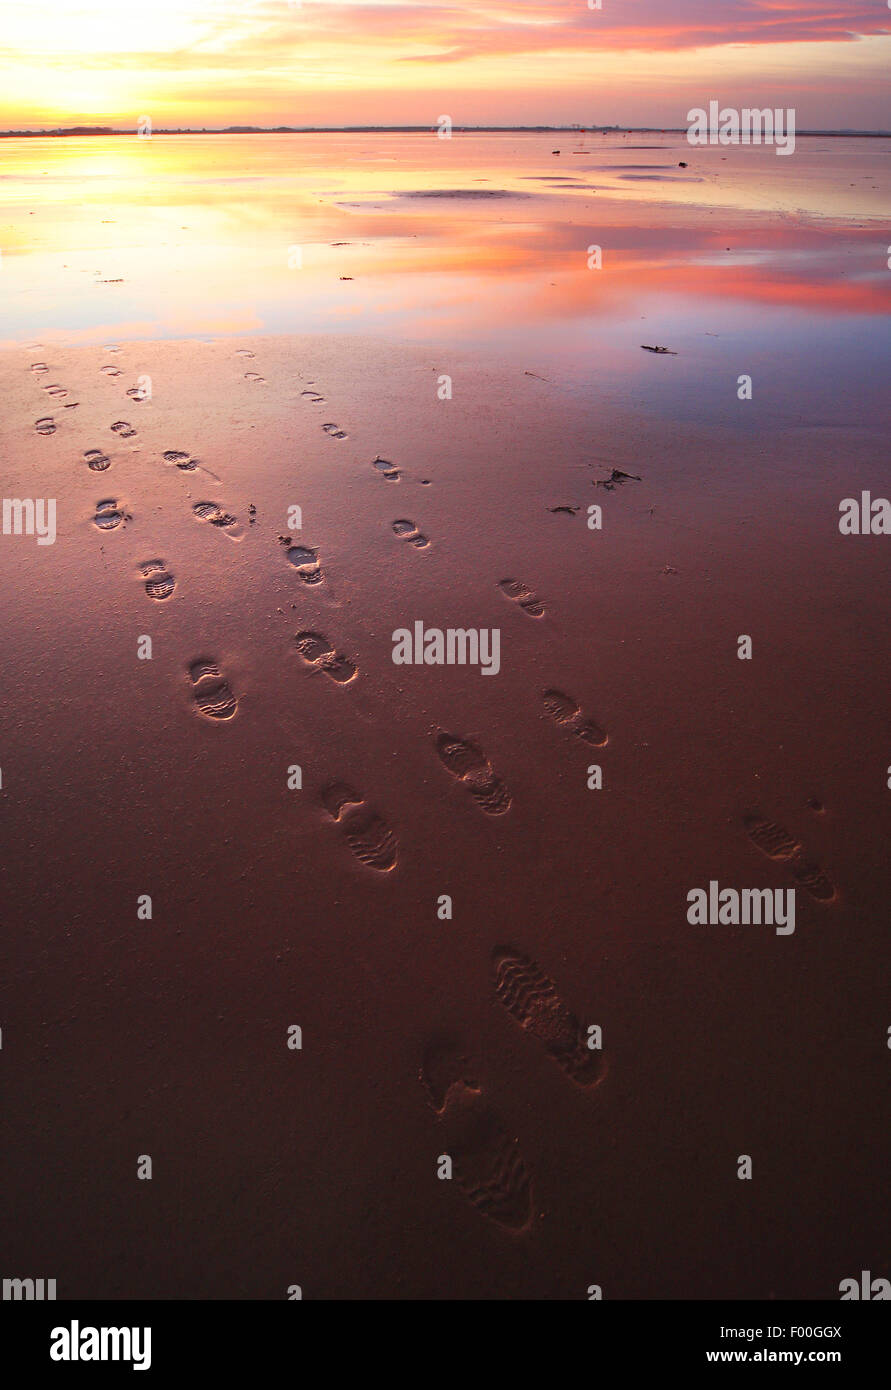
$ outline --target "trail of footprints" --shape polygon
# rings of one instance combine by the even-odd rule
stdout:
[[[244,373],[244,379],[259,384],[265,384],[266,379],[256,372],[252,370]],[[255,359],[255,353],[248,349],[236,349],[235,355],[246,361]]]
[[[532,1217],[532,1178],[517,1141],[511,1138],[486,1098],[477,1070],[451,1040],[434,1039],[424,1052],[419,1077],[436,1116],[445,1154],[452,1161],[452,1174],[464,1196],[482,1214],[507,1230],[522,1232],[530,1226]],[[573,1083],[589,1092],[603,1081],[607,1069],[599,1049],[589,1047],[584,1030],[556,986],[536,962],[512,946],[497,946],[491,956],[493,995],[516,1024],[539,1043]]]
[[[62,405],[65,410],[77,409],[79,402],[66,400],[69,394],[68,389],[59,383],[45,383],[42,388],[47,395],[56,403]],[[47,436],[54,434],[57,428],[55,417],[49,416],[37,419],[35,423],[35,429],[37,433]],[[38,376],[49,371],[48,365],[43,362],[36,362],[31,364],[31,372]]]
[[[807,855],[803,845],[782,826],[758,813],[751,813],[743,817],[743,826],[752,844],[764,855],[772,860],[785,863],[791,871],[794,882],[818,902],[825,903],[833,901],[837,895],[836,887],[826,872]]]
[[[216,660],[202,657],[187,667],[194,709],[203,717],[213,721],[230,721],[238,711],[238,700]],[[159,558],[144,561],[137,566],[147,597],[156,602],[165,602],[176,590],[176,579],[166,562]],[[193,512],[197,519],[209,522],[237,539],[241,533],[236,518],[215,502],[203,501],[194,505]],[[104,498],[97,503],[93,523],[100,531],[115,530],[129,519],[121,503],[116,498]],[[165,462],[183,471],[192,472],[202,467],[188,452],[168,449],[163,456]],[[109,457],[101,448],[91,448],[83,452],[83,460],[91,471],[104,472],[112,465]],[[125,440],[135,437],[137,432],[127,420],[118,420],[111,424],[110,431]],[[43,417],[36,422],[36,430],[43,434],[54,434],[57,425],[52,417]],[[63,400],[69,394],[63,386],[53,384],[43,387],[54,400]],[[106,365],[99,370],[111,379],[123,374],[116,366]],[[32,363],[32,370],[36,375],[48,371],[47,363]],[[129,395],[142,399],[139,387],[129,390]],[[120,348],[110,344],[104,351],[115,354]],[[248,378],[263,380],[258,375],[249,373]]]
[[[513,798],[479,745],[449,733],[440,733],[434,742],[438,757],[451,776],[466,789],[477,806],[489,816],[503,815],[510,809]],[[751,840],[772,858],[794,859],[795,880],[818,900],[830,901],[836,891],[824,871],[803,857],[800,846],[772,823],[753,817],[746,821]],[[555,724],[591,746],[603,747],[609,738],[600,725],[585,716],[572,695],[550,687],[542,693],[544,709]],[[295,635],[296,648],[306,664],[345,686],[356,677],[356,666],[322,634],[306,630]],[[173,594],[177,583],[163,560],[146,561],[139,567],[148,597],[162,602]],[[304,583],[314,586],[324,579],[318,552],[310,546],[295,546],[285,537],[287,559]],[[521,580],[506,577],[497,584],[503,595],[533,619],[544,616],[544,607],[534,590]],[[237,518],[216,501],[203,500],[193,504],[193,515],[238,540],[242,534]],[[99,529],[112,530],[126,518],[115,498],[98,502],[94,522]],[[391,523],[394,535],[415,548],[426,548],[430,542],[411,519],[401,518]],[[238,705],[223,681],[224,690],[214,712],[196,693],[196,704],[212,718],[230,718]],[[170,449],[163,454],[165,462],[188,473],[201,466],[187,451]],[[89,449],[82,455],[91,471],[104,471],[110,467],[110,458],[100,449]],[[377,455],[371,466],[387,480],[398,481],[402,471],[390,461]],[[117,421],[109,428],[121,438],[131,438],[137,433],[128,421]],[[39,432],[54,433],[56,424],[50,416],[36,422]],[[321,428],[335,438],[347,437],[333,422],[326,422]],[[316,405],[325,398],[313,388],[301,394]],[[43,388],[58,399],[68,394],[62,386],[54,385]],[[119,368],[107,364],[101,370],[110,378],[122,375]],[[32,363],[35,375],[48,371],[47,363]],[[248,360],[255,357],[251,350],[239,349],[236,354]],[[115,345],[107,345],[107,353],[120,351]],[[200,682],[200,690],[207,690],[206,682]],[[246,376],[262,380],[255,372]]]
[[[497,1224],[514,1231],[526,1230],[532,1219],[532,1182],[523,1155],[483,1096],[481,1085],[468,1079],[467,1068],[447,1061],[434,1048],[425,1055],[420,1076],[437,1119],[459,1188],[474,1207]],[[607,1072],[600,1051],[589,1048],[582,1027],[553,982],[532,959],[510,946],[496,948],[492,956],[493,994],[512,1020],[538,1043],[574,1084],[591,1091],[599,1085]],[[321,793],[324,810],[341,829],[352,852],[363,864],[382,873],[389,872],[397,863],[398,847],[392,831],[360,794],[337,782]],[[443,731],[435,737],[435,749],[444,767],[487,815],[502,815],[511,808],[511,795],[481,747],[471,741]],[[541,694],[545,710],[555,724],[591,746],[602,747],[609,741],[606,732],[583,712],[577,701],[564,691],[549,687]],[[340,684],[347,684],[357,674],[354,665],[322,634],[302,631],[295,640],[302,659]],[[544,607],[535,592],[524,582],[509,578],[498,583],[503,595],[533,619],[544,615]],[[288,558],[309,582],[318,582],[318,554],[308,547],[289,547]],[[430,543],[411,519],[401,517],[391,527],[396,536],[420,548]],[[392,463],[379,457],[371,465],[391,482],[399,479],[400,472]],[[811,873],[811,885],[821,887]]]
[[[532,1218],[532,1182],[524,1157],[487,1100],[472,1068],[454,1048],[435,1043],[424,1054],[420,1076],[461,1191],[479,1212],[507,1230],[523,1231]],[[517,1027],[538,1043],[574,1084],[589,1091],[601,1084],[607,1070],[599,1050],[589,1049],[583,1028],[554,983],[535,961],[512,946],[497,946],[490,957],[493,996]],[[320,793],[321,806],[358,862],[384,876],[398,863],[399,849],[395,833],[369,802],[345,782],[333,782]],[[443,730],[434,737],[434,748],[443,766],[485,815],[500,816],[511,810],[512,796],[480,746]],[[796,883],[822,904],[835,900],[837,890],[826,872],[807,856],[801,843],[782,826],[755,812],[743,818],[749,840],[764,856],[788,866]],[[187,667],[194,710],[209,721],[226,722],[235,717],[240,703],[216,660],[202,657]],[[324,634],[307,630],[296,633],[295,644],[303,663],[341,686],[353,682],[358,668]],[[596,748],[608,743],[607,733],[584,713],[574,697],[554,687],[541,692],[545,712],[558,727]],[[137,566],[149,599],[164,602],[175,592],[176,579],[163,559],[152,559]],[[324,579],[317,550],[284,539],[287,559],[305,584],[319,584]],[[545,610],[536,592],[522,581],[508,577],[497,584],[504,597],[531,618],[542,618]],[[239,538],[238,520],[215,501],[200,501],[193,506],[194,517]],[[97,502],[94,524],[101,530],[116,529],[127,517],[116,498]],[[430,541],[409,518],[392,522],[393,535],[416,548],[426,548]],[[189,473],[200,466],[187,452],[170,449],[162,456],[167,463]],[[89,449],[82,457],[92,471],[106,471],[111,461],[101,449]],[[371,466],[388,481],[400,481],[401,470],[378,455]],[[127,421],[116,421],[110,429],[124,439],[137,433]],[[333,439],[348,437],[335,423],[326,421],[320,428]],[[36,422],[38,433],[53,434],[57,426],[51,416]],[[45,388],[54,399],[63,401],[68,391],[54,384]],[[315,405],[325,401],[314,389],[301,393]],[[36,375],[48,371],[46,363],[31,364]],[[116,367],[101,368],[110,378],[122,375]],[[262,382],[260,374],[248,372],[245,379]],[[253,352],[238,349],[238,356],[253,358]]]
[[[321,425],[322,431],[331,438],[342,440],[348,438],[348,434],[337,423],[329,421]],[[302,397],[310,403],[315,405],[324,403],[325,399],[320,393],[310,387],[301,392]]]
[[[238,711],[238,700],[215,659],[203,658],[189,664],[188,672],[194,709],[202,716],[213,721],[230,721]],[[386,844],[365,846],[362,833],[374,833],[378,825],[373,815],[366,827],[361,803],[350,817],[345,832],[354,852],[375,868],[386,859],[388,851]],[[147,596],[155,602],[165,602],[176,590],[176,578],[163,558],[143,561],[137,568]],[[193,513],[198,520],[210,523],[235,539],[240,539],[242,532],[237,519],[217,502],[201,501],[193,505]],[[97,503],[93,521],[97,529],[108,531],[118,528],[128,518],[117,498],[105,498]],[[293,546],[287,556],[306,582],[317,582],[322,576],[315,552]],[[325,654],[312,647],[312,659],[336,680],[349,679],[355,670],[346,662],[350,674],[344,677],[344,667],[338,659],[325,660]],[[187,451],[169,450],[163,453],[164,462],[185,472],[192,472],[202,467]],[[111,466],[111,459],[102,449],[92,448],[84,452],[83,459],[90,471],[103,472]],[[117,420],[109,428],[121,439],[134,438],[138,432],[127,420]],[[35,423],[37,431],[44,434],[54,434],[56,425],[52,417],[43,417]],[[68,393],[64,387],[52,385],[44,388],[54,399],[63,400]],[[118,378],[124,373],[110,363],[99,370],[109,378]],[[48,371],[48,365],[37,361],[31,368],[36,375]],[[259,382],[264,380],[258,373],[248,372],[245,378]],[[121,351],[115,344],[105,347],[107,354]],[[138,386],[127,394],[142,399]],[[240,355],[253,358],[253,352],[243,351]]]

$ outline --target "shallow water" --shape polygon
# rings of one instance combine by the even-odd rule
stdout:
[[[350,134],[6,139],[1,143],[0,218],[6,343],[108,341],[293,332],[343,332],[438,344],[446,361],[450,347],[473,348],[582,392],[607,389],[628,404],[681,418],[714,418],[735,401],[738,375],[752,374],[758,424],[792,423],[801,412],[813,423],[864,423],[878,408],[884,381],[882,320],[891,305],[886,232],[891,139],[800,137],[792,157],[778,157],[773,148],[690,148],[682,134],[573,134]],[[670,347],[678,357],[645,355],[642,344]]]

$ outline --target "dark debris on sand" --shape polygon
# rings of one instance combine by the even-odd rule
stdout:
[[[614,490],[616,486],[620,486],[627,480],[642,481],[640,475],[632,475],[619,469],[614,468],[608,478],[604,479],[593,480],[593,486],[598,487],[602,487],[607,490]]]

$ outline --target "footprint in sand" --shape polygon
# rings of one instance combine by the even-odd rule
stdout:
[[[327,813],[339,826],[353,854],[365,865],[379,872],[386,873],[393,869],[398,859],[398,846],[395,836],[386,823],[367,803],[362,796],[346,784],[336,783],[325,788],[321,795],[321,801]]]
[[[265,379],[259,374],[255,372],[247,372],[245,375],[245,380],[257,383],[265,383]]]
[[[833,901],[837,895],[837,889],[827,873],[806,855],[803,845],[781,825],[757,813],[752,813],[743,817],[743,825],[749,839],[761,853],[775,861],[779,861],[788,865],[796,885],[802,888],[817,901],[825,903]]]
[[[290,564],[295,567],[301,580],[308,584],[317,584],[323,581],[323,575],[320,562],[318,558],[318,552],[308,547],[300,546],[289,546],[286,557]]]
[[[122,370],[112,365],[105,365],[100,368],[100,370],[103,374],[110,377],[118,377],[122,375]]]
[[[743,824],[752,843],[766,856],[775,860],[788,861],[802,849],[801,844],[781,826],[759,815],[748,815],[743,818]]]
[[[441,1114],[445,1107],[450,1090],[454,1087],[460,1087],[478,1093],[482,1091],[479,1066],[468,1057],[453,1034],[440,1034],[430,1041],[425,1050],[419,1072],[419,1078],[426,1091],[430,1103],[435,1111]]]
[[[110,465],[110,458],[100,450],[96,449],[92,449],[85,452],[83,457],[89,468],[94,471],[104,471],[108,469]]]
[[[405,519],[401,519],[392,522],[392,529],[396,535],[418,548],[423,548],[429,546],[429,539],[420,532],[413,521]]]
[[[42,387],[52,398],[60,400],[66,398],[68,394],[67,389],[58,384],[49,384]]]
[[[195,471],[198,465],[187,452],[176,450],[168,450],[163,453],[163,457],[166,462],[184,471]]]
[[[242,533],[236,518],[226,511],[216,503],[211,501],[202,501],[195,504],[192,509],[197,519],[208,522],[215,527],[223,529],[225,533],[234,539],[240,539]]]
[[[324,402],[325,398],[321,395],[313,390],[308,389],[301,392],[302,397],[307,398],[313,403],[317,404]]]
[[[35,373],[42,373],[48,371],[48,365],[43,362],[31,363],[31,371]]]
[[[94,525],[101,530],[109,530],[117,528],[125,519],[124,514],[120,509],[120,505],[116,499],[103,499],[96,504],[96,513],[93,519]]]
[[[117,421],[110,426],[111,430],[123,438],[129,438],[135,436],[137,432],[127,421]]]
[[[163,560],[158,559],[145,562],[139,565],[139,572],[145,580],[145,593],[154,600],[161,601],[165,600],[173,594],[176,582],[174,576],[170,574]]]
[[[338,684],[347,684],[357,675],[357,667],[344,656],[336,652],[333,646],[324,635],[308,631],[296,634],[295,641],[298,651],[305,662],[316,669],[322,671]]]
[[[179,450],[166,450],[162,456],[166,464],[173,466],[181,471],[192,472],[200,470],[217,483],[221,482],[221,478],[192,456],[188,452]]]
[[[836,888],[824,870],[818,865],[802,857],[793,867],[794,878],[797,885],[805,889],[812,897],[821,902],[831,902],[836,896]]]
[[[103,347],[103,352],[111,354],[118,354],[122,349],[116,344],[110,344]]]
[[[42,435],[52,435],[56,430],[56,425],[52,417],[44,417],[36,421],[35,426],[36,432]]]
[[[608,735],[598,724],[583,717],[579,706],[572,697],[556,689],[549,689],[543,692],[543,701],[546,712],[559,726],[567,728],[578,737],[590,745],[602,748],[608,741]]]
[[[505,814],[511,807],[512,799],[508,790],[496,773],[480,748],[471,742],[460,739],[453,735],[443,732],[438,735],[435,741],[436,752],[451,775],[462,783],[471,794],[481,810],[490,815]]]
[[[390,480],[399,480],[400,476],[400,470],[390,462],[379,457],[372,461],[372,466],[386,478]]]
[[[549,1054],[575,1082],[586,1087],[598,1084],[606,1073],[601,1052],[588,1049],[585,1035],[579,1021],[565,1003],[552,980],[544,974],[536,962],[510,946],[497,948],[493,953],[492,964],[494,990],[498,1000],[519,1025],[542,1043]]]
[[[332,422],[326,422],[321,427],[324,432],[330,437],[338,439],[344,439],[348,437],[345,431],[341,430],[338,425]]]
[[[253,351],[245,349],[237,349],[235,352],[236,355],[245,359],[254,359],[255,355]]]
[[[435,1042],[426,1049],[420,1070],[420,1078],[430,1103],[438,1117],[438,1129],[444,1153],[451,1157],[453,1176],[463,1194],[482,1214],[509,1230],[520,1231],[529,1225],[532,1212],[532,1190],[529,1172],[516,1141],[511,1139],[484,1097],[482,1089],[466,1059],[442,1042]]]
[[[508,578],[499,581],[498,586],[508,599],[517,603],[522,610],[531,616],[537,618],[544,615],[544,608],[534,591],[521,581]]]
[[[193,688],[193,698],[197,711],[208,718],[216,720],[228,720],[234,717],[238,708],[238,702],[216,663],[212,659],[203,658],[192,663],[189,668],[189,675]]]

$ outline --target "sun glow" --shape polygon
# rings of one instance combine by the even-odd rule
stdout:
[[[1,58],[0,127],[9,129],[99,124],[132,130],[141,115],[167,126],[428,124],[447,111],[456,124],[682,124],[687,108],[707,102],[717,77],[733,89],[719,94],[732,104],[798,105],[800,127],[880,129],[887,118],[883,88],[891,23],[889,10],[852,0],[845,15],[817,0],[778,10],[773,0],[729,0],[704,8],[700,1],[631,0],[593,12],[580,0],[528,0],[490,5],[481,0],[291,3],[287,0],[158,0],[126,7],[117,0],[5,0]]]

